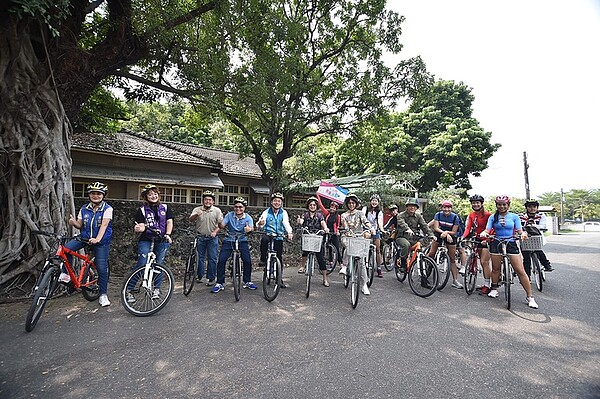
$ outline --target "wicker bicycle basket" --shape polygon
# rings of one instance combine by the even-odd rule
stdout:
[[[364,257],[368,256],[369,248],[371,241],[370,239],[366,239],[361,237],[343,237],[343,243],[346,249],[346,253],[350,256],[355,257]]]
[[[321,235],[313,234],[302,234],[302,250],[310,252],[320,252],[323,238]]]
[[[542,250],[543,242],[543,236],[539,235],[537,236],[531,236],[526,240],[521,240],[521,249],[525,251],[533,251]]]

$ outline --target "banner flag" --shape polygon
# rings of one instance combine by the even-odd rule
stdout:
[[[342,187],[336,186],[330,183],[324,182],[322,181],[317,191],[317,193],[324,197],[339,203],[343,203],[349,191]]]

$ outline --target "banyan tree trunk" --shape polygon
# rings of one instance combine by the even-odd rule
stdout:
[[[0,213],[0,296],[23,296],[29,294],[36,275],[48,249],[47,243],[38,236],[31,236],[31,230],[42,229],[63,233],[67,232],[66,215],[73,210],[72,200],[70,142],[70,126],[53,79],[52,66],[48,61],[44,35],[34,33],[39,27],[14,22],[0,27]]]

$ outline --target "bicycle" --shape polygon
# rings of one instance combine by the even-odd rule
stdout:
[[[197,244],[199,239],[208,237],[213,238],[210,236],[200,235],[196,235],[191,243],[190,253],[187,259],[185,273],[184,272],[183,291],[184,295],[187,296],[190,294],[195,284],[196,280],[198,276],[198,259]],[[209,260],[205,257],[205,264]]]
[[[382,251],[383,265],[387,271],[392,271],[394,268],[399,258],[398,253],[399,255],[400,249],[395,239],[391,238],[387,239],[390,235],[389,231],[384,232],[387,240],[383,246]]]
[[[26,318],[25,328],[27,332],[31,332],[35,327],[42,313],[48,299],[52,297],[58,285],[59,276],[63,268],[69,274],[71,281],[66,284],[69,291],[81,290],[83,297],[89,301],[93,301],[99,298],[98,274],[96,266],[94,262],[94,256],[87,253],[83,255],[66,247],[65,244],[70,240],[75,239],[87,244],[88,240],[77,236],[71,237],[43,231],[32,231],[31,233],[37,235],[43,235],[49,237],[54,238],[58,244],[55,255],[48,255],[46,259],[40,275],[37,280],[34,289],[34,297]],[[67,255],[73,256],[73,263],[70,262]],[[88,250],[89,246],[84,247]]]
[[[326,271],[327,275],[331,274],[337,266],[339,260],[338,257],[338,250],[336,246],[331,242],[332,233],[325,233],[325,242],[321,247],[321,251],[325,260],[326,264]],[[323,271],[319,270],[322,275]]]
[[[519,238],[513,237],[500,239],[490,235],[489,238],[499,242],[500,246],[500,255],[502,256],[501,271],[499,286],[504,286],[504,292],[505,306],[509,311],[511,307],[511,286],[513,283],[514,273],[510,259],[509,255],[507,252],[507,246],[509,242]]]
[[[420,240],[427,238],[419,234],[412,234],[419,239],[409,250],[409,253],[406,268],[396,264],[395,271],[398,281],[403,282],[409,275],[409,285],[414,294],[421,297],[429,297],[437,290],[439,278],[439,274],[437,266],[434,260],[427,256],[424,250],[425,248]]]
[[[280,291],[282,282],[282,264],[278,257],[274,247],[274,243],[277,238],[282,238],[285,236],[271,233],[267,233],[263,231],[257,231],[261,234],[264,234],[269,238],[267,259],[264,266],[263,275],[263,293],[266,300],[270,302],[276,299]]]
[[[344,235],[342,239],[344,243],[345,250],[348,255],[348,259],[347,272],[344,277],[344,284],[345,288],[351,285],[351,300],[352,308],[355,309],[358,303],[360,287],[359,288],[360,278],[359,271],[361,266],[361,262],[367,259],[371,245],[371,239],[364,238],[360,236]],[[346,234],[350,234],[349,230]]]
[[[442,290],[446,286],[449,279],[451,273],[450,262],[448,252],[446,239],[441,241],[443,242],[439,245],[435,254],[435,261],[437,265],[439,274],[438,285],[437,289]]]
[[[472,239],[460,241],[465,249],[469,248],[468,249],[468,253],[469,253],[465,267],[464,280],[464,288],[468,296],[474,292],[476,285],[477,279],[480,269],[480,251],[477,247],[477,241]]]
[[[305,269],[306,282],[305,293],[307,299],[310,294],[311,279],[314,272],[315,264],[317,261],[317,253],[321,252],[323,240],[322,231],[321,229],[316,233],[310,233],[306,228],[302,228],[302,251],[306,251],[308,252]]]
[[[143,317],[152,315],[164,308],[169,301],[174,290],[174,277],[172,271],[165,266],[155,263],[156,257],[154,250],[156,240],[165,240],[164,236],[160,231],[147,226],[146,229],[154,233],[156,236],[151,242],[147,256],[145,265],[137,267],[129,273],[123,282],[121,289],[121,301],[124,308],[130,313],[139,317]]]
[[[520,243],[523,257],[529,256],[531,260],[531,271],[537,289],[540,293],[543,288],[543,283],[546,279],[545,272],[545,268],[541,266],[541,264],[535,251],[541,251],[543,246],[543,236],[539,235],[532,235],[526,240],[522,240]]]

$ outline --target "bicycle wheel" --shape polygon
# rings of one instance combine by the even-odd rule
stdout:
[[[402,261],[398,259],[395,263],[395,267],[394,268],[396,277],[398,281],[402,282],[406,279],[407,273],[407,265],[397,264],[401,262]],[[408,262],[408,259],[405,261]]]
[[[367,275],[367,285],[369,288],[372,284],[375,272],[376,266],[375,247],[371,245],[369,250],[366,267]]]
[[[189,257],[188,258],[184,275],[183,288],[183,293],[187,296],[192,291],[197,275],[198,264],[197,263],[197,252],[195,247],[193,247]]]
[[[242,281],[242,276],[241,263],[238,254],[234,252],[232,256],[229,261],[231,269],[233,272],[232,281],[233,279],[233,285],[235,300],[238,301],[240,300]]]
[[[31,332],[33,330],[42,314],[44,308],[48,299],[52,296],[53,291],[56,286],[60,269],[54,267],[46,268],[45,266],[45,271],[40,276],[36,285],[33,300],[27,315],[26,320],[25,328],[27,332]]]
[[[511,306],[511,294],[512,272],[510,269],[508,258],[503,258],[503,274],[504,280],[503,278],[504,292],[505,302],[506,308],[510,310]]]
[[[542,292],[543,286],[543,274],[539,260],[535,252],[530,252],[531,264],[531,271],[533,275],[533,279],[535,282],[536,287],[539,292]]]
[[[308,298],[310,294],[310,290],[311,280],[314,268],[315,258],[315,254],[313,253],[309,253],[307,259],[306,268],[305,266],[306,284],[306,288],[305,290],[306,298]]]
[[[411,265],[408,275],[409,279],[409,285],[412,291],[418,296],[423,297],[427,297],[433,294],[437,289],[439,277],[437,266],[434,260],[424,255],[419,257],[415,263]]]
[[[89,263],[85,265],[86,269],[82,283],[82,294],[85,299],[89,301],[94,301],[98,299],[100,295],[99,291],[98,278],[98,273],[95,264],[89,264]]]
[[[396,252],[393,243],[386,243],[388,244],[384,245],[382,251],[383,265],[387,271],[391,271],[395,266],[396,262]]]
[[[442,290],[446,286],[450,276],[451,272],[449,263],[449,259],[447,253],[438,252],[436,259],[436,264],[437,262],[439,276],[437,289]]]
[[[464,287],[467,294],[470,295],[474,292],[478,275],[478,259],[475,253],[471,253],[468,258],[466,264],[466,268],[464,276]]]
[[[348,288],[350,282],[350,278],[352,263],[352,258],[349,258],[349,263],[351,263],[347,265],[347,271],[345,275],[344,276],[344,288]]]
[[[172,272],[167,268],[161,265],[153,264],[149,273],[149,281],[144,285],[144,277],[146,265],[141,266],[132,271],[125,279],[122,285],[121,292],[121,302],[125,309],[130,313],[136,316],[143,317],[152,315],[164,308],[170,299],[174,289],[174,278]],[[132,290],[127,290],[131,283]]]
[[[265,267],[263,275],[263,293],[266,300],[270,302],[274,300],[277,296],[280,290],[281,276],[281,264],[278,258],[273,255],[268,258],[266,267]]]
[[[359,298],[359,294],[360,288],[359,286],[360,280],[359,272],[360,268],[360,258],[356,258],[352,261],[351,278],[350,276],[351,282],[351,299],[352,307],[354,310],[357,306]]]
[[[324,256],[326,264],[326,271],[327,275],[331,274],[335,269],[338,263],[337,248],[333,244],[329,243],[324,247]],[[320,270],[321,275],[324,272]]]

